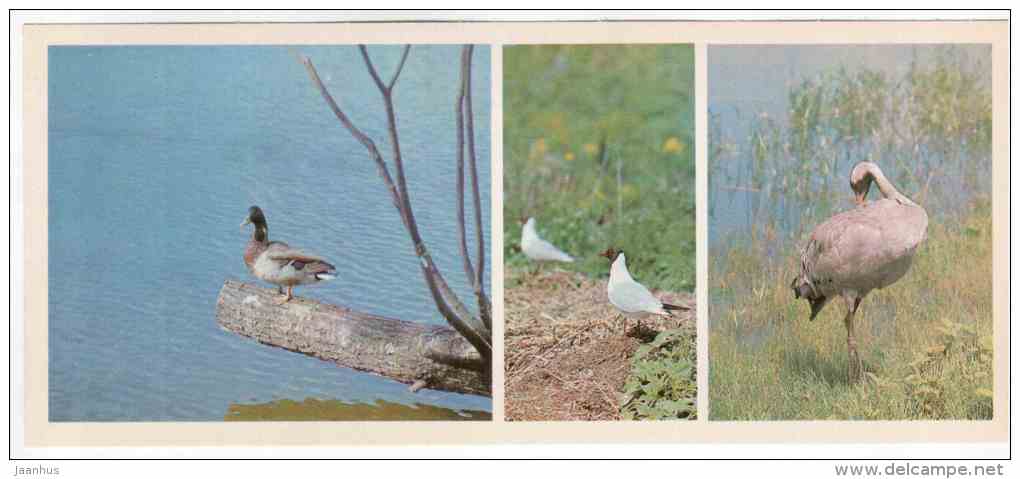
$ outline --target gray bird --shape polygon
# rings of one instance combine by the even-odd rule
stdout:
[[[876,163],[865,161],[856,164],[851,173],[850,183],[857,205],[854,209],[835,215],[815,228],[801,253],[801,271],[791,284],[796,299],[804,298],[811,304],[811,321],[834,296],[841,296],[847,307],[845,319],[849,360],[848,375],[850,382],[858,382],[863,371],[863,365],[858,354],[854,330],[854,316],[863,298],[872,290],[887,287],[902,278],[909,269],[916,250],[925,239],[928,218],[924,209],[899,192],[884,175]],[[871,183],[875,183],[884,198],[867,204],[866,199]]]

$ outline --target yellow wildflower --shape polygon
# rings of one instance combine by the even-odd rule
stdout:
[[[533,158],[538,158],[544,156],[547,150],[547,147],[544,138],[540,138],[533,142],[531,146],[530,156]]]
[[[662,148],[664,152],[669,153],[681,153],[686,149],[686,145],[682,141],[675,137],[669,137],[664,143]]]

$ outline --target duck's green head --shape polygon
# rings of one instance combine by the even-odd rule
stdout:
[[[257,206],[251,206],[248,211],[248,215],[241,224],[242,228],[249,224],[255,224],[255,231],[254,236],[256,240],[262,241],[266,241],[268,227],[265,216],[261,209]]]

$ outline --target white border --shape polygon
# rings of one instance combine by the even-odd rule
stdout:
[[[621,457],[694,457],[727,459],[737,457],[769,459],[787,457],[819,458],[836,457],[961,457],[986,458],[1005,457],[1011,453],[1008,444],[878,444],[852,445],[756,444],[622,445],[563,445],[359,447],[227,448],[22,448],[23,422],[15,411],[23,410],[23,396],[18,394],[24,381],[22,368],[14,368],[8,406],[14,420],[10,426],[9,443],[15,446],[15,456],[24,458],[71,457],[105,458],[234,457],[260,458],[269,457],[361,457],[376,458],[411,457],[423,458],[452,457],[474,458],[485,457],[575,457],[598,458]],[[465,11],[432,12],[412,11],[390,12],[288,12],[266,11],[244,12],[154,12],[95,11],[91,12],[15,12],[10,17],[10,141],[9,209],[10,213],[9,259],[23,257],[22,233],[24,225],[21,184],[23,172],[20,117],[22,110],[20,71],[22,63],[21,34],[25,23],[199,23],[418,20],[432,21],[473,20],[479,21],[632,20],[813,20],[823,17],[828,20],[869,20],[1006,19],[1009,12],[994,11],[875,12],[841,11],[824,13],[791,11],[754,12],[750,11],[662,12],[481,12]],[[24,311],[22,302],[23,262],[9,264],[9,313],[14,320],[9,324],[9,361],[23,365],[25,343],[19,333],[23,330]],[[110,474],[103,463],[92,463],[95,467],[79,467],[72,463],[68,472],[88,470]],[[687,471],[718,472],[725,463],[710,463]],[[181,469],[174,467],[155,475],[165,478]],[[492,244],[494,261],[499,250],[495,233]],[[494,172],[493,182],[501,189],[502,177]],[[759,464],[744,470],[762,472]],[[493,134],[493,145],[501,140],[501,134]],[[697,282],[699,289],[707,286],[703,278]],[[219,471],[235,473],[232,466]],[[766,475],[762,477],[789,477],[789,471],[782,476]]]
[[[203,10],[167,11],[148,10],[141,11],[100,10],[72,12],[32,12],[16,11],[13,15],[14,21],[20,23],[178,23],[347,22],[376,21],[497,21],[520,22],[551,21],[665,21],[683,20],[706,21],[746,20],[759,21],[813,21],[860,20],[864,21],[895,20],[1001,20],[1010,18],[1008,12],[996,10],[905,10],[899,11],[877,10],[838,10],[821,12],[796,10],[705,10],[693,11],[655,10],[641,11],[597,10],[579,11],[569,10],[528,11],[506,10],[479,11],[475,10],[449,10],[339,11],[321,10],[293,11],[259,10],[249,11],[207,11]]]

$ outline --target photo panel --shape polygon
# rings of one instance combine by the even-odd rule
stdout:
[[[503,49],[504,189],[505,418],[509,421],[605,421],[646,419],[697,419],[697,342],[695,284],[696,219],[695,215],[694,48],[689,44],[654,45],[512,45]]]
[[[490,48],[470,45],[298,46],[72,46],[48,47],[48,228],[49,272],[48,417],[50,422],[337,421],[491,420],[490,181]]]
[[[993,365],[992,108],[993,102],[991,44],[891,44],[887,45],[713,45],[708,48],[710,411],[710,420],[991,420],[993,413]]]

